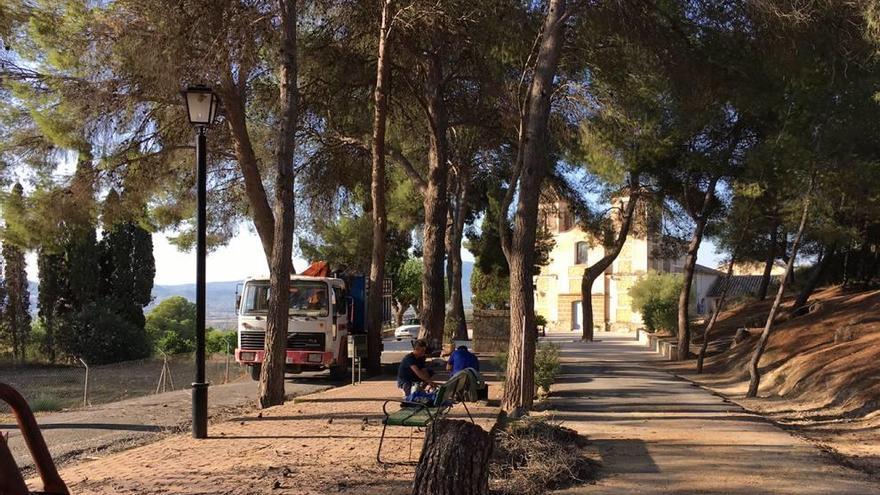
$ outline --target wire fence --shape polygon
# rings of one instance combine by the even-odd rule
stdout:
[[[153,394],[189,388],[195,374],[195,359],[192,353],[165,356],[161,355],[145,359],[98,366],[91,366],[81,361],[76,364],[14,363],[0,361],[0,381],[15,387],[24,396],[35,411],[56,411],[85,407]],[[214,385],[248,379],[247,368],[236,363],[231,353],[215,353],[206,359],[206,379]],[[0,412],[10,411],[4,403],[0,403]]]

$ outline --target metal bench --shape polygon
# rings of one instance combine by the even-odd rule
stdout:
[[[475,373],[465,370],[458,373],[437,388],[435,399],[431,404],[393,400],[387,400],[383,405],[383,428],[377,453],[377,462],[384,463],[381,459],[381,451],[387,427],[392,426],[397,426],[415,428],[425,428],[433,422],[445,416],[456,403],[461,403],[464,407],[467,414],[473,424],[474,420],[464,400],[464,393],[472,386],[470,382],[477,379]],[[400,405],[400,410],[389,412],[388,405],[392,403]]]

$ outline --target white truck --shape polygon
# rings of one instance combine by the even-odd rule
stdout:
[[[347,341],[351,333],[363,333],[366,297],[364,277],[353,277],[345,279],[323,276],[292,275],[290,284],[289,323],[286,353],[286,368],[289,373],[329,370],[333,378],[343,378],[348,363]],[[248,366],[253,379],[258,381],[265,354],[265,334],[268,309],[269,276],[247,278],[237,299],[238,327],[238,344],[235,354],[236,361]]]

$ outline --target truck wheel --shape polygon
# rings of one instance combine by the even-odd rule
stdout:
[[[347,367],[343,365],[337,365],[335,366],[331,366],[329,370],[330,374],[330,379],[334,381],[340,381],[344,380],[347,376]]]
[[[261,364],[251,364],[253,365],[249,365],[250,375],[253,381],[259,381],[261,372]]]

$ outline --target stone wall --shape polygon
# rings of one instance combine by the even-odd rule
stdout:
[[[473,347],[475,352],[484,353],[506,352],[508,348],[510,327],[509,318],[509,310],[477,310],[475,309],[473,313]]]

